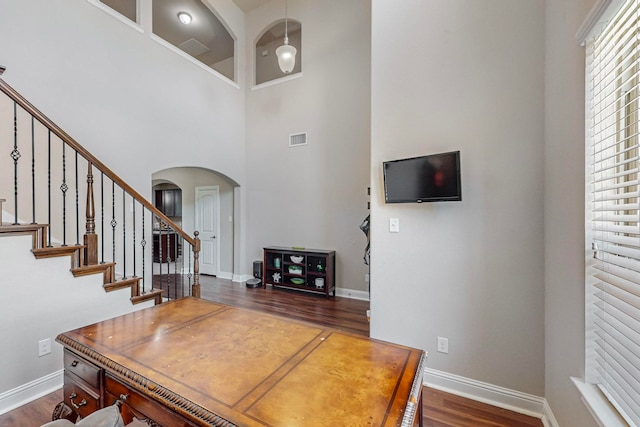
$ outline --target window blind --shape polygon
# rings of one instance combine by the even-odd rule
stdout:
[[[640,208],[638,196],[639,148],[639,107],[640,25],[640,0],[627,0],[616,5],[618,9],[595,37],[587,42],[586,80],[587,124],[586,170],[586,243],[590,245],[586,265],[586,314],[587,320],[586,351],[587,361],[586,381],[596,385],[630,425],[640,427],[640,307]]]

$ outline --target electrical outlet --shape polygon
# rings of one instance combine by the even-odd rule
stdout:
[[[448,353],[448,338],[441,337],[437,337],[437,351],[443,353]]]
[[[40,357],[45,355],[51,353],[51,341],[50,337],[42,340],[41,339],[38,343],[38,356]]]

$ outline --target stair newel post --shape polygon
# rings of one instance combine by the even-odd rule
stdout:
[[[92,163],[88,162],[87,184],[86,207],[86,232],[84,236],[84,265],[94,265],[98,264],[98,237],[95,233],[95,206],[93,188],[93,184]]]
[[[194,258],[194,282],[192,286],[191,294],[193,297],[200,298],[200,293],[199,270],[199,260],[200,246],[201,242],[199,238],[199,232],[195,230],[194,235],[195,244],[193,248]]]

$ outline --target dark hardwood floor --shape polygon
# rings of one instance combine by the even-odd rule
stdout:
[[[51,421],[52,413],[56,405],[63,400],[63,389],[58,390],[0,416],[0,426],[5,427],[37,427]]]
[[[365,301],[339,297],[329,298],[316,294],[278,288],[248,288],[241,284],[233,284],[228,280],[219,279],[209,276],[201,276],[201,298],[268,313],[279,315],[296,320],[319,324],[361,335],[369,336],[369,323],[366,316],[366,312],[369,308],[369,302]]]
[[[447,393],[427,387],[423,387],[423,419],[424,427],[540,427],[544,426],[542,421],[538,418],[521,414],[455,395]]]
[[[278,289],[247,288],[243,285],[209,276],[201,276],[201,297],[205,299],[279,315],[298,320],[326,325],[356,334],[369,336],[369,324],[365,314],[369,306],[369,302],[337,297],[328,299],[322,296]],[[541,420],[430,388],[423,387],[423,423],[425,427],[543,427]],[[58,390],[32,402],[0,416],[0,427],[37,427],[51,420],[51,413],[56,404],[63,400],[62,390]]]

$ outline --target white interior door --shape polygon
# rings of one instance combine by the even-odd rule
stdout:
[[[219,236],[219,186],[208,186],[206,187],[196,187],[196,201],[195,205],[196,217],[196,230],[200,232],[201,246],[201,250],[199,258],[200,273],[210,275],[219,275],[219,255],[220,251]]]

